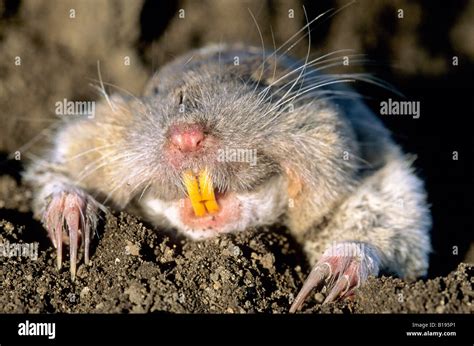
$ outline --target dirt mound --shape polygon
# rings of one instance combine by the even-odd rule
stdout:
[[[62,271],[56,271],[54,251],[39,223],[34,221],[28,207],[30,192],[9,176],[2,176],[0,180],[0,245],[27,244],[37,244],[37,258],[20,256],[14,253],[0,257],[0,280],[2,287],[0,294],[0,312],[90,312],[94,313],[133,312],[189,312],[234,313],[255,312],[286,313],[309,269],[300,248],[293,240],[285,228],[277,226],[224,236],[203,242],[192,242],[168,236],[145,225],[139,220],[128,214],[105,215],[103,225],[93,245],[92,262],[90,266],[80,265],[76,280],[72,282],[69,275],[67,260]],[[474,265],[460,264],[458,269],[445,277],[409,283],[391,277],[371,278],[353,299],[333,304],[320,305],[325,293],[315,293],[305,306],[303,312],[346,313],[427,312],[433,313],[454,312],[473,312]]]

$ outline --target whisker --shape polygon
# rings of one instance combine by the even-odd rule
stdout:
[[[335,83],[332,82],[339,82],[337,83],[348,82],[352,82],[355,80],[349,78],[345,79],[343,78],[337,77],[335,78],[326,78],[327,82],[323,82],[311,84],[303,89],[303,90],[304,91],[299,93],[301,95],[305,94],[310,91],[325,86],[330,85]],[[294,99],[283,98],[273,106],[269,111],[273,111],[285,104],[286,104]],[[298,95],[298,93],[295,93],[295,95]],[[262,116],[264,116],[268,113],[266,113]]]
[[[357,0],[353,0],[340,8],[336,10],[332,8],[322,13],[310,21],[303,27],[294,34],[286,41],[276,50],[266,58],[268,59],[274,55],[275,55],[283,48],[299,35],[307,28],[310,30],[307,32],[295,42],[289,46],[286,50],[282,55],[286,54],[288,52],[296,46],[301,40],[305,38],[312,29],[310,27],[311,25],[323,17],[327,15],[329,16],[317,24],[323,23],[333,17],[338,13],[344,10],[348,7],[354,4]]]
[[[340,59],[340,57],[333,58],[325,60],[321,60],[333,55],[344,52],[353,51],[352,49],[342,49],[332,52],[331,52],[319,57],[312,60],[303,65],[302,65],[297,68],[293,69],[284,75],[280,77],[275,81],[274,81],[260,92],[261,93],[265,92],[265,90],[269,89],[277,83],[300,70],[305,68],[305,65],[307,66],[314,66],[318,64],[333,60],[334,59]]]
[[[289,89],[289,90],[286,91],[285,95],[283,95],[281,99],[283,100],[292,90],[294,87],[299,81],[301,77],[304,73],[308,64],[309,55],[311,47],[311,34],[309,29],[308,34],[308,48],[305,62],[304,63],[300,73],[294,82]],[[306,10],[304,6],[303,7],[303,8],[305,15],[306,20],[308,21]]]
[[[101,168],[119,160],[124,159],[128,156],[131,156],[128,154],[121,154],[123,155],[118,155],[114,157],[112,157],[104,156],[93,162],[84,168],[79,174],[77,178],[76,183],[79,183],[87,177]],[[100,164],[95,166],[90,167],[90,165],[96,163],[101,163],[99,162],[104,162]],[[86,174],[84,176],[84,173],[88,173]]]
[[[354,80],[350,79],[341,79],[339,80],[335,80],[317,84],[314,85],[310,88],[301,93],[301,95],[305,94],[315,89],[326,86],[334,84],[343,83],[354,82]],[[268,119],[264,126],[265,127],[269,125],[276,118],[282,114],[284,110],[284,108],[283,108],[278,112],[276,112],[273,116]],[[293,100],[287,99],[280,103],[279,103],[277,108],[281,107],[286,104]],[[276,109],[275,106],[268,111],[261,116],[264,117]]]
[[[102,77],[100,69],[100,60],[98,60],[97,63],[98,74],[100,83],[101,89],[99,89],[105,98],[111,109],[114,113],[116,111],[114,106],[110,100],[110,99],[105,89],[104,84],[102,80]]]
[[[140,195],[139,200],[140,202],[145,193],[147,189],[151,186],[152,182],[152,180],[150,180],[148,184],[145,186]]]
[[[255,87],[252,94],[254,94],[256,91],[259,85],[265,69],[265,60],[266,62],[265,55],[265,46],[263,36],[259,25],[255,17],[250,9],[251,8],[247,8],[255,24],[259,34],[261,42],[262,48],[262,63],[260,75],[258,80],[255,84]]]
[[[100,149],[103,149],[115,146],[115,144],[107,144],[109,145],[98,146],[100,147],[95,147],[91,149],[84,151],[64,161],[65,162],[70,162],[89,153],[96,151],[100,151]]]
[[[107,195],[103,203],[105,204],[109,201],[112,196],[114,192],[126,185],[128,180],[133,180],[134,177],[139,176],[143,178],[138,181],[138,182],[129,192],[130,198],[132,198],[133,192],[137,190],[143,183],[145,181],[147,181],[141,176],[145,173],[146,167],[144,167],[132,174],[131,174],[124,179],[118,182],[115,186]],[[139,159],[139,157],[135,157],[134,160]]]
[[[274,81],[275,80],[277,63],[277,58],[275,55],[274,64],[273,74],[272,81]],[[276,44],[273,30],[271,24],[270,27],[271,34],[274,50],[276,50]]]
[[[277,49],[270,55],[266,58],[268,59],[274,55],[275,55],[283,48],[304,31],[308,27],[323,16],[335,9],[332,8],[328,10],[319,15],[308,23],[294,34]],[[290,48],[285,51],[285,53],[286,53],[294,47],[294,45],[293,44]],[[300,39],[295,43],[297,43],[302,39]],[[264,63],[263,61],[262,64]]]
[[[140,114],[143,114],[146,118],[152,122],[154,122],[154,120],[151,116],[152,109],[151,108],[147,103],[143,102],[143,100],[130,91],[113,83],[103,82],[103,84],[107,85],[116,89],[117,90],[126,94],[133,98],[138,103],[143,107],[145,108],[145,111],[140,111]],[[93,79],[92,79],[94,81],[98,81]]]
[[[40,131],[40,133],[35,136],[30,140],[18,148],[8,155],[8,159],[13,159],[15,154],[15,152],[24,152],[28,150],[32,145],[36,143],[49,133],[47,132],[52,131],[52,130],[60,125],[60,122],[57,122]]]

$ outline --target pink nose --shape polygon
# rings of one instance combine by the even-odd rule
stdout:
[[[169,135],[171,143],[182,152],[190,152],[198,150],[201,145],[204,138],[204,134],[203,130],[201,126],[197,124],[178,124],[171,127]]]

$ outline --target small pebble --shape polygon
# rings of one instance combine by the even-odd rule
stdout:
[[[314,298],[316,302],[320,304],[324,302],[325,297],[321,292],[317,292],[316,294],[315,292]]]
[[[87,286],[83,288],[80,293],[80,299],[83,300],[90,292],[89,286],[88,288]]]
[[[126,254],[129,254],[133,256],[138,256],[140,251],[140,250],[139,246],[136,245],[129,241],[127,241],[127,245],[125,247]]]

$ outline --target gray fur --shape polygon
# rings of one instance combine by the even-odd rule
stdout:
[[[296,204],[282,211],[288,226],[302,243],[312,264],[332,245],[342,242],[366,244],[368,251],[364,253],[376,262],[376,267],[369,274],[377,274],[379,266],[404,277],[414,277],[426,274],[430,248],[429,233],[431,219],[422,182],[414,174],[410,159],[403,155],[380,122],[351,90],[337,83],[349,79],[370,81],[370,77],[359,75],[330,75],[324,73],[324,61],[317,61],[315,66],[308,66],[284,56],[266,52],[264,58],[260,49],[241,46],[211,46],[190,53],[165,66],[152,79],[141,98],[113,95],[110,102],[120,109],[117,114],[104,102],[98,109],[94,120],[79,120],[62,127],[49,159],[63,168],[48,179],[60,179],[95,196],[98,201],[121,208],[129,206],[132,202],[140,206],[142,197],[170,201],[186,196],[180,174],[185,169],[209,166],[214,185],[218,190],[245,194],[257,190],[274,176],[283,176],[285,182],[277,189],[286,189],[291,183],[287,175],[288,169],[297,177],[300,186],[295,196],[286,196]],[[259,163],[255,166],[216,163],[211,148],[179,167],[170,166],[164,154],[168,127],[175,121],[200,123],[219,140],[218,146],[256,149]],[[83,151],[92,150],[97,143],[87,138],[92,133],[98,134],[105,130],[114,132],[114,147],[101,154],[102,158],[110,155],[106,172],[102,167],[84,181],[78,168],[91,163],[92,159],[86,154],[77,166],[71,165],[57,152],[69,152],[63,148],[83,140]],[[34,163],[26,176],[35,189],[37,211],[44,209],[47,182],[37,173],[39,163]],[[275,221],[282,216],[279,206],[271,218]],[[179,112],[180,104],[184,105],[185,113]],[[239,57],[239,65],[234,65],[235,56]],[[117,115],[130,113],[132,117]]]

